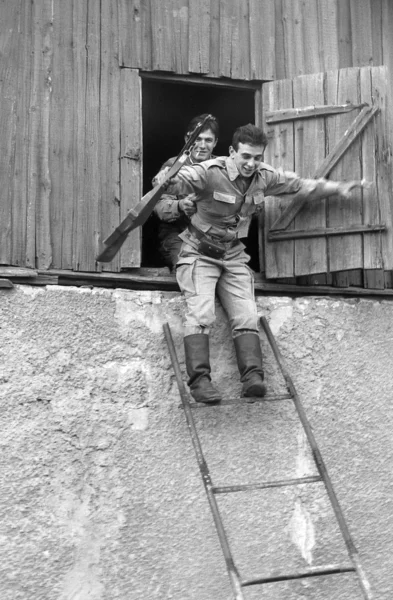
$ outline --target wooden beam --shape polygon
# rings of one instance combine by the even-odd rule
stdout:
[[[325,159],[318,168],[314,175],[314,179],[325,177],[329,174],[352,144],[380,109],[376,104],[372,107],[367,106],[363,108],[350,127],[346,130],[344,134],[332,151]],[[301,197],[293,200],[271,227],[271,231],[281,230],[287,228],[304,205],[308,200],[308,198]]]
[[[0,266],[0,277],[14,277],[33,278],[37,277],[38,273],[37,271],[32,269],[22,268],[10,266]]]
[[[277,123],[285,121],[296,120],[324,116],[349,112],[353,110],[362,108],[368,106],[366,103],[358,104],[347,103],[342,105],[317,105],[299,108],[290,108],[273,111],[268,111],[265,113],[266,117],[266,123],[268,124]]]
[[[6,279],[2,279],[1,277],[0,282],[0,288],[7,288],[9,289],[14,287],[13,283],[10,280]]]
[[[372,233],[378,231],[383,231],[387,229],[386,224],[377,224],[375,225],[357,225],[346,227],[318,228],[307,230],[295,230],[271,232],[268,235],[268,240],[274,242],[272,241],[309,238],[323,236],[328,236],[348,234],[359,233]]]

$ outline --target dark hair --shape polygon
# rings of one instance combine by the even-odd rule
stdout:
[[[216,119],[212,114],[212,118],[207,120],[202,132],[209,129],[212,131],[216,138],[218,138],[219,132],[219,126]],[[205,113],[195,117],[191,120],[187,126],[186,131],[186,137],[194,130],[198,123],[208,116],[209,113]]]
[[[235,131],[233,135],[232,142],[232,146],[237,152],[239,143],[248,144],[254,146],[266,146],[268,139],[264,131],[260,128],[250,123],[243,126],[238,127]]]

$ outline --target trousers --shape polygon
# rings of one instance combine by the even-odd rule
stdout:
[[[215,298],[218,297],[224,310],[227,315],[233,337],[245,330],[258,332],[257,315],[257,309],[254,296],[254,278],[252,270],[248,266],[249,256],[244,249],[244,245],[240,243],[228,250],[222,259],[217,259],[202,255],[195,247],[183,242],[176,268],[176,275],[177,281],[186,301],[186,312],[184,322],[184,335],[189,335],[197,333],[209,333],[209,329],[215,320]]]

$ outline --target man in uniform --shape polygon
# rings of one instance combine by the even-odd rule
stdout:
[[[166,264],[173,270],[176,264],[180,250],[182,242],[179,236],[187,227],[190,221],[190,216],[196,211],[194,200],[196,195],[193,193],[186,195],[178,195],[164,194],[157,204],[154,210],[161,221],[159,227],[158,235],[160,242],[160,251]],[[211,158],[213,150],[217,143],[219,130],[218,124],[215,119],[211,119],[206,122],[205,127],[200,133],[184,165],[191,165],[200,163]],[[207,116],[206,113],[193,118],[186,128],[185,141],[195,128],[197,124]],[[177,158],[174,157],[167,160],[161,168],[171,167]]]
[[[171,193],[182,194],[196,193],[196,210],[187,229],[180,236],[183,242],[176,268],[177,281],[186,301],[184,340],[186,363],[191,393],[196,402],[215,403],[221,400],[220,394],[211,383],[209,352],[209,326],[215,321],[215,294],[217,294],[228,317],[234,342],[239,370],[243,386],[241,395],[261,397],[266,393],[258,328],[257,311],[254,295],[253,273],[247,264],[250,258],[244,251],[245,246],[239,239],[246,237],[251,216],[260,209],[265,195],[278,196],[291,193],[297,197],[317,199],[336,194],[347,199],[352,188],[362,184],[358,182],[336,182],[323,179],[302,179],[294,173],[278,170],[262,162],[267,140],[265,133],[255,125],[249,124],[237,129],[234,133],[228,157],[219,157],[197,165],[183,166],[168,186]],[[159,174],[162,179],[165,171]]]

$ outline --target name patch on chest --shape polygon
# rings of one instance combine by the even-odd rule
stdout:
[[[218,201],[223,202],[230,204],[235,204],[236,202],[236,196],[234,195],[224,193],[216,191],[214,191],[213,194],[213,198]]]

